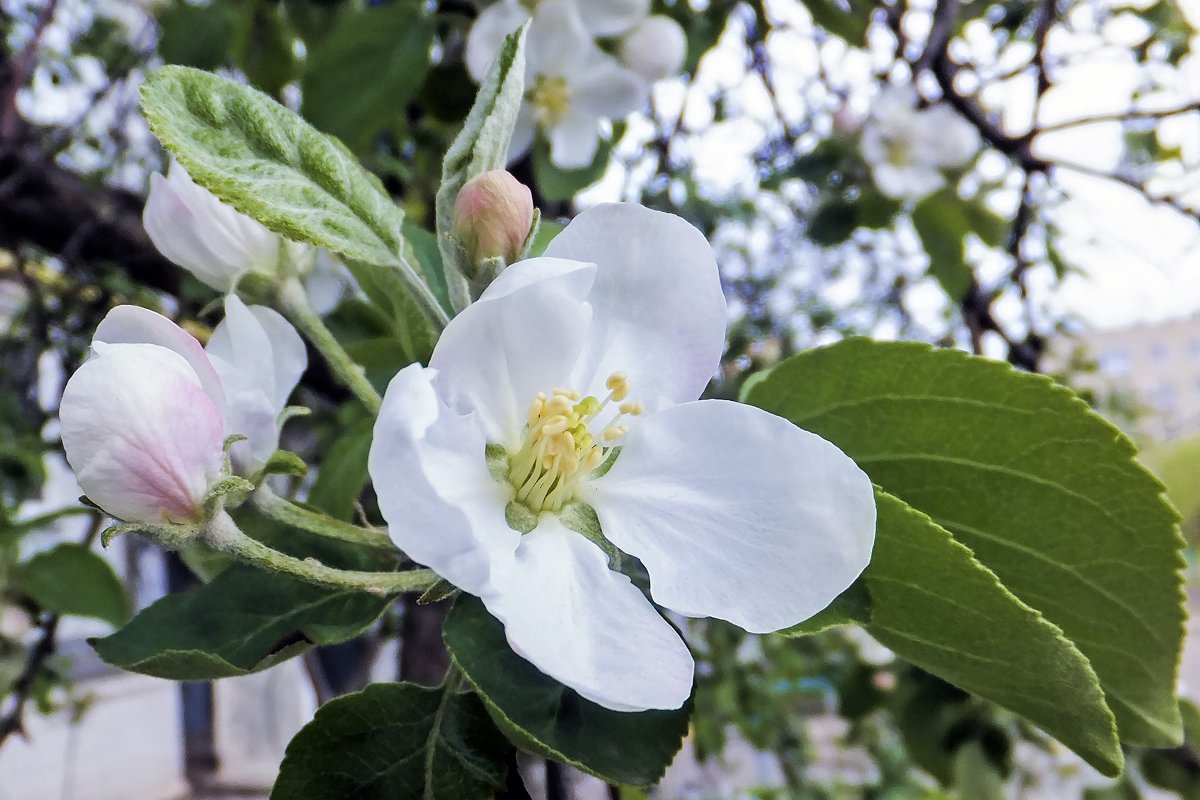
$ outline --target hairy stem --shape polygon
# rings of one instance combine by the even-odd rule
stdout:
[[[337,379],[344,384],[367,409],[374,414],[379,411],[383,399],[367,379],[363,368],[353,360],[309,304],[303,288],[299,281],[293,278],[289,278],[280,283],[277,296],[281,309],[290,322],[312,343],[325,359]]]
[[[204,540],[210,546],[242,561],[314,584],[381,595],[424,591],[440,579],[433,571],[424,569],[399,572],[378,572],[342,570],[326,566],[314,559],[299,559],[277,551],[243,533],[225,511],[219,511],[209,523],[204,533]]]
[[[386,533],[352,524],[304,507],[277,495],[263,482],[251,497],[252,505],[266,516],[285,525],[320,536],[391,552],[398,552],[396,547]]]

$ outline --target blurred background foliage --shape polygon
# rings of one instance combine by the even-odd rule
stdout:
[[[654,10],[680,22],[689,42],[683,74],[659,84],[644,112],[613,123],[592,166],[561,170],[540,143],[510,169],[532,189],[550,234],[581,205],[607,199],[631,200],[682,215],[703,230],[718,252],[731,311],[728,348],[713,395],[735,397],[744,378],[800,349],[855,334],[925,340],[982,353],[1074,383],[1097,368],[1087,355],[1054,347],[1079,322],[1057,296],[1064,279],[1091,267],[1086,254],[1106,244],[1078,226],[1077,200],[1098,186],[1130,193],[1193,229],[1200,216],[1200,70],[1195,12],[1167,0],[869,1],[856,0],[654,0]],[[89,551],[100,519],[70,504],[31,513],[59,451],[54,416],[62,379],[81,359],[96,322],[115,304],[133,302],[160,309],[205,337],[214,293],[157,254],[140,226],[147,176],[166,164],[137,110],[137,85],[150,68],[168,62],[242,77],[345,142],[405,209],[418,255],[436,258],[429,236],[443,155],[474,98],[475,87],[462,62],[465,36],[479,9],[468,0],[1,1],[0,8],[0,401],[0,694],[7,694],[0,740],[19,728],[24,706],[85,701],[53,690],[69,683],[70,670],[52,656],[59,618],[80,612],[119,621],[129,603],[108,566]],[[857,631],[835,630],[805,638],[755,637],[720,622],[691,622],[689,630],[701,663],[691,753],[718,773],[731,738],[774,756],[780,774],[762,798],[1140,797],[1157,789],[1185,798],[1200,798],[1200,714],[1188,705],[1189,740],[1177,750],[1132,752],[1130,775],[1114,787],[1020,719],[905,664]],[[928,104],[946,104],[976,129],[978,156],[947,173],[947,185],[920,198],[894,199],[878,187],[859,142],[881,85],[916,84]],[[377,519],[364,468],[371,424],[314,357],[300,397],[315,413],[289,427],[287,447],[303,455],[322,454],[307,500],[337,517]],[[322,696],[357,688],[382,638],[402,637],[400,676],[434,681],[444,667],[436,608],[409,603],[357,642],[320,656]],[[378,313],[351,291],[328,319],[380,389],[407,358]],[[1194,543],[1200,529],[1200,443],[1192,440],[1156,446],[1146,456],[1166,482]],[[51,561],[22,544],[28,535],[81,512],[89,525]],[[94,576],[97,596],[82,608],[58,598],[39,574]],[[1143,409],[1118,393],[1086,387],[1087,398],[1122,425],[1133,425]],[[1131,76],[1119,90],[1087,72],[1106,57]],[[1101,95],[1091,111],[1073,99]],[[1141,244],[1152,251],[1154,230],[1143,230]]]

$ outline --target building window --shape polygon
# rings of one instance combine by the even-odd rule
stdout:
[[[1168,347],[1165,343],[1158,342],[1151,344],[1150,351],[1150,358],[1156,363],[1164,363],[1168,361],[1170,356],[1170,352]]]
[[[1124,350],[1110,350],[1100,354],[1097,360],[1101,371],[1108,374],[1118,374],[1126,372],[1131,368],[1131,359],[1129,353]]]
[[[1189,352],[1194,359],[1200,360],[1200,338],[1194,338],[1189,341]]]

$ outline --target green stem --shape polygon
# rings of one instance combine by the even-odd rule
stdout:
[[[251,501],[256,508],[269,518],[288,526],[321,536],[390,552],[398,552],[397,548],[386,533],[352,524],[304,507],[275,494],[267,484],[263,482],[252,496]]]
[[[383,399],[367,379],[363,368],[353,360],[310,306],[301,283],[293,278],[287,278],[279,284],[277,296],[281,309],[290,322],[306,336],[323,356],[336,377],[374,414],[379,411]]]
[[[383,595],[426,590],[440,578],[431,570],[423,569],[400,572],[371,572],[343,570],[329,567],[313,559],[299,559],[277,551],[246,535],[226,512],[220,510],[210,521],[204,532],[204,541],[213,548],[261,568],[281,573],[311,583],[333,588],[354,590],[379,595]]]
[[[433,324],[437,332],[444,330],[450,318],[419,272],[412,264],[408,257],[410,251],[406,242],[399,255],[400,263],[400,271],[412,293],[412,298]]]

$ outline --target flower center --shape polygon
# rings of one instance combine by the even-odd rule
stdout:
[[[535,78],[534,86],[530,94],[530,101],[533,107],[535,119],[542,127],[554,127],[566,114],[570,107],[571,99],[571,92],[564,77],[538,74]]]
[[[886,143],[886,161],[892,165],[900,167],[909,165],[913,160],[913,149],[910,142],[903,137],[889,138]]]
[[[540,391],[530,406],[524,441],[517,453],[510,458],[508,480],[516,490],[515,500],[534,512],[549,511],[556,512],[573,499],[580,479],[591,473],[603,464],[629,429],[621,422],[625,416],[638,416],[644,411],[641,403],[626,400],[630,387],[624,373],[612,373],[605,382],[609,395],[602,401],[591,395],[581,398],[578,392],[566,389],[556,389],[548,396]],[[591,425],[613,403],[618,404],[617,412],[603,428],[598,441],[592,434]]]

